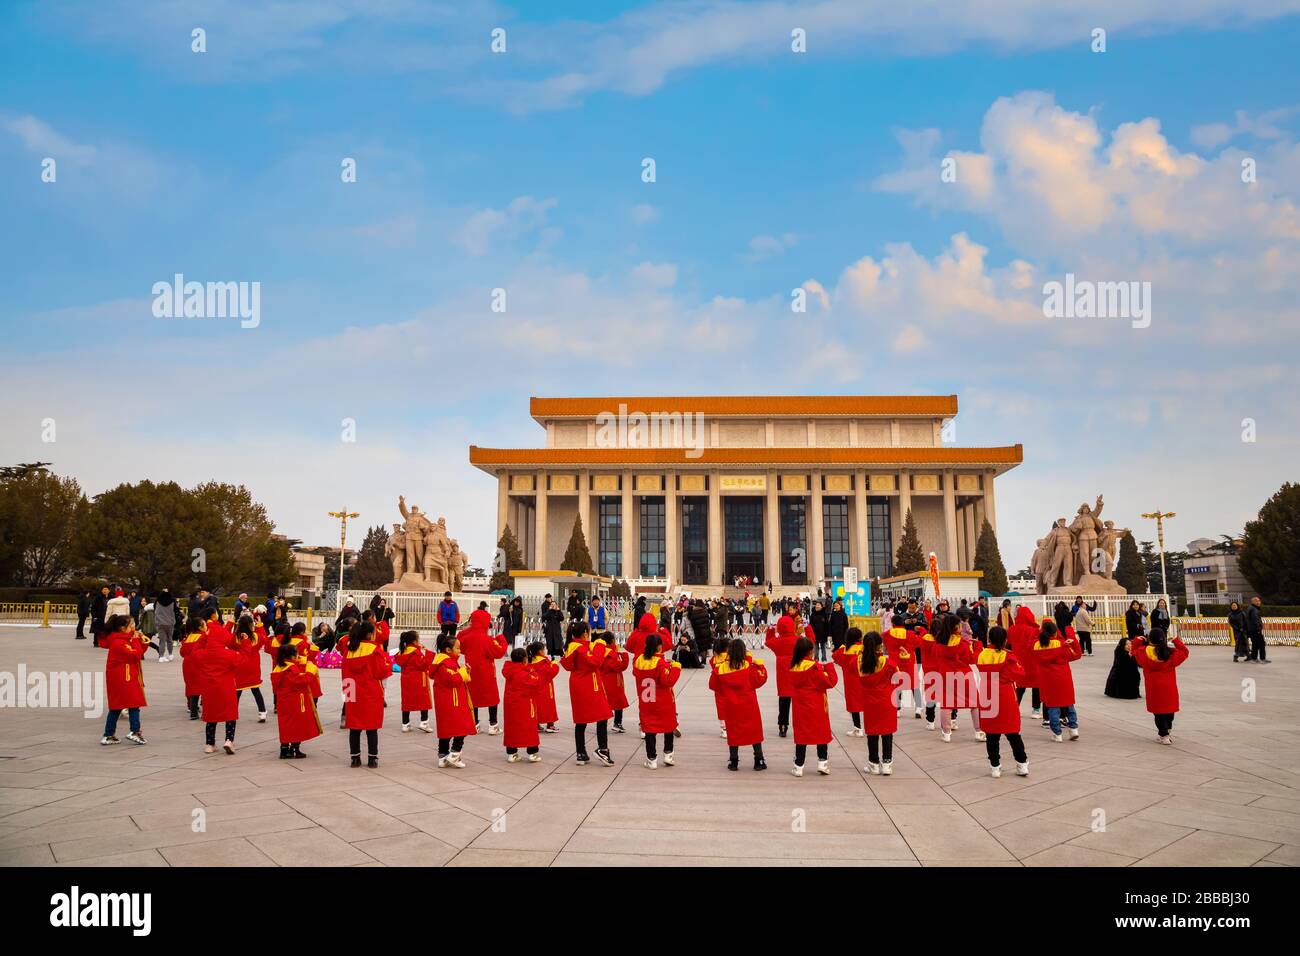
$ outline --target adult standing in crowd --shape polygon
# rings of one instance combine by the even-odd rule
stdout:
[[[593,594],[587,610],[587,624],[592,640],[602,639],[606,628],[606,610],[602,605],[600,597]]]
[[[842,600],[836,599],[833,604],[828,620],[827,628],[832,650],[837,649],[845,645],[849,626],[848,616],[844,609]]]
[[[1173,641],[1172,623],[1167,603],[1164,598],[1159,598],[1150,616],[1150,628],[1152,632],[1158,628],[1165,633],[1169,641]]]
[[[1261,599],[1257,596],[1251,599],[1250,604],[1246,611],[1246,628],[1251,644],[1250,653],[1247,659],[1251,661],[1257,661],[1261,663],[1270,663],[1266,655],[1266,649],[1263,625]]]
[[[1010,628],[1014,622],[1014,614],[1012,608],[1012,603],[1010,599],[1004,599],[998,611],[996,624],[1009,632]]]
[[[242,591],[236,599],[232,616],[237,622],[246,610],[251,610],[248,593]],[[268,597],[266,605],[269,613],[273,611],[274,603],[272,598]]]
[[[1091,634],[1093,623],[1091,612],[1095,610],[1097,606],[1095,602],[1090,606],[1084,604],[1082,596],[1078,596],[1073,609],[1073,624],[1082,652],[1090,657],[1093,652],[1092,647]]]
[[[130,615],[138,629],[140,624],[140,619],[144,604],[144,599],[138,590],[132,590],[128,597],[128,606],[130,610]]]
[[[1125,627],[1126,637],[1131,640],[1132,638],[1142,636],[1143,632],[1143,619],[1140,602],[1134,598],[1125,614]]]
[[[513,649],[518,636],[523,632],[525,619],[522,598],[515,596],[509,605],[504,623],[503,634],[509,647]]]
[[[819,591],[819,600],[814,603],[809,614],[809,624],[812,628],[816,645],[816,660],[823,663],[828,659],[827,648],[829,617],[825,601],[821,599]]]
[[[564,649],[563,629],[564,623],[564,614],[551,596],[547,595],[542,608],[541,615],[544,638],[548,656],[553,660],[562,656]]]
[[[440,633],[444,635],[455,635],[459,625],[460,616],[458,604],[453,600],[451,591],[446,591],[438,607],[437,618],[440,628]]]
[[[1227,618],[1232,634],[1234,644],[1233,663],[1249,657],[1249,639],[1247,633],[1247,614],[1238,601],[1233,600],[1230,604]]]
[[[109,598],[109,587],[104,584],[92,602],[90,616],[92,637],[96,647],[100,646],[101,634],[105,633],[105,624],[107,613],[107,606]]]
[[[568,598],[566,609],[569,622],[581,620],[583,616],[583,602],[576,592],[571,591]]]
[[[87,590],[78,598],[77,611],[78,621],[76,631],[75,639],[80,640],[85,640],[84,628],[87,620],[89,619],[93,602],[92,592]]]
[[[154,622],[157,633],[156,642],[161,662],[171,661],[173,657],[173,642],[177,620],[177,605],[169,589],[163,588],[154,603]]]
[[[348,596],[336,619],[334,626],[335,632],[341,635],[349,632],[352,626],[361,622],[362,618],[361,611],[356,605],[353,597]]]
[[[125,596],[123,588],[119,586],[114,591],[114,596],[107,601],[107,616],[111,618],[116,615],[132,618],[129,599]]]

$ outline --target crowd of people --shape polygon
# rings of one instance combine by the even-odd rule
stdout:
[[[674,689],[684,668],[706,667],[730,770],[738,770],[741,747],[752,749],[754,770],[765,770],[764,723],[757,692],[775,672],[777,734],[794,737],[793,775],[802,777],[810,748],[815,748],[818,774],[829,774],[829,748],[833,735],[828,691],[840,684],[851,736],[867,738],[867,774],[890,776],[899,717],[910,711],[945,743],[952,743],[965,711],[995,778],[1001,775],[1001,740],[1005,736],[1020,776],[1030,772],[1020,709],[1028,691],[1031,715],[1056,743],[1080,738],[1071,664],[1091,652],[1089,605],[1060,603],[1040,622],[1029,608],[1005,601],[990,624],[988,602],[919,604],[913,599],[882,610],[880,631],[850,627],[840,602],[824,598],[772,600],[765,610],[776,618],[761,636],[774,661],[765,663],[726,599],[665,603],[658,618],[639,602],[635,627],[622,642],[611,630],[601,599],[571,600],[563,613],[552,599],[543,602],[546,639],[520,643],[522,605],[507,599],[494,618],[483,601],[465,623],[450,592],[438,607],[438,634],[428,645],[418,630],[403,631],[389,648],[395,616],[380,594],[363,610],[349,597],[332,625],[290,624],[281,606],[251,605],[244,594],[228,622],[206,592],[193,595],[177,640],[189,718],[204,725],[204,751],[234,753],[241,701],[248,690],[259,724],[275,714],[283,759],[302,759],[302,745],[322,734],[320,667],[331,654],[345,690],[338,725],[349,733],[351,765],[371,767],[377,767],[391,675],[399,672],[401,731],[437,735],[437,767],[463,769],[467,741],[483,730],[482,711],[487,711],[486,736],[501,736],[507,760],[538,762],[542,736],[559,732],[555,679],[565,670],[577,763],[591,764],[587,731],[594,733],[594,762],[612,766],[610,735],[626,733],[625,716],[635,701],[647,769],[674,765],[674,740],[681,735]],[[101,744],[114,745],[121,711],[128,712],[130,743],[145,744],[139,715],[146,702],[141,661],[151,648],[165,661],[172,654],[156,623],[167,592],[152,602],[155,634],[145,634],[124,594],[114,594],[95,642],[107,649],[108,714]],[[1178,702],[1176,670],[1189,655],[1157,607],[1119,647],[1106,690],[1111,697],[1135,697],[1142,677],[1160,743],[1169,745]],[[263,663],[270,665],[271,708],[263,695]]]

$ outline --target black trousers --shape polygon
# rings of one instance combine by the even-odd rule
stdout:
[[[595,723],[598,750],[608,750],[608,720],[603,720]],[[577,724],[575,728],[576,753],[582,757],[587,755],[585,734],[588,724]]]
[[[645,746],[647,758],[652,760],[656,759],[657,753],[656,748],[657,734],[647,734],[645,738]],[[663,749],[665,754],[670,754],[673,752],[674,736],[671,732],[663,734],[664,740]]]
[[[1248,660],[1266,660],[1265,640],[1263,634],[1259,634],[1250,636],[1251,647]]]
[[[1032,688],[1031,703],[1034,710],[1041,710],[1041,702],[1039,688]],[[1022,702],[1026,688],[1022,687],[1016,687],[1017,703]]]
[[[411,712],[403,710],[401,713],[402,724],[408,724]],[[427,722],[429,711],[427,710],[421,710],[420,713],[421,721]]]
[[[79,616],[76,631],[76,639],[84,639],[84,626],[89,617],[85,616]]]
[[[200,695],[192,695],[187,698],[190,714],[193,718],[199,716],[200,699]]]
[[[794,761],[796,765],[802,767],[805,761],[808,745],[802,744],[796,744]],[[817,757],[819,761],[824,761],[828,759],[828,744],[818,744],[816,747]]]
[[[788,696],[782,696],[778,698],[778,727],[788,727],[790,723],[790,715],[792,698]]]
[[[862,726],[861,717],[861,713],[857,712],[851,712],[850,716],[854,727],[860,730]]]
[[[438,755],[441,757],[446,756],[453,751],[459,753],[463,748],[465,738],[463,736],[454,738],[439,738],[438,743]]]
[[[613,716],[613,726],[621,728],[623,724],[623,715],[624,711],[621,709],[615,709]]]
[[[764,759],[763,751],[761,743],[752,744],[753,753],[755,761],[759,761]],[[730,763],[738,763],[739,757],[739,746],[730,746],[729,751]]]
[[[1079,631],[1076,636],[1078,637],[1081,652],[1089,654],[1092,654],[1092,644],[1090,631]]]
[[[265,701],[260,686],[249,689],[250,690],[258,709],[259,713],[266,713],[266,708]],[[241,699],[243,690],[237,690],[237,702]]]
[[[892,752],[893,734],[886,735],[867,735],[868,748],[869,763],[892,762]]]
[[[205,737],[207,745],[215,746],[215,738],[217,723],[210,722],[205,724]],[[225,721],[225,740],[234,740],[236,728],[236,721]]]
[[[489,723],[495,726],[498,722],[498,705],[492,705],[487,707],[489,718]],[[479,712],[481,708],[474,708],[475,724],[479,723]]]
[[[1168,713],[1166,714],[1153,714],[1154,720],[1159,736],[1163,738],[1170,734],[1174,721],[1175,713]]]
[[[994,733],[988,733],[986,741],[986,750],[990,765],[994,767],[1000,766],[1000,739],[1002,735]],[[1026,763],[1028,758],[1022,737],[1019,733],[1005,735],[1011,747],[1014,759],[1018,763]]]
[[[528,754],[534,754],[539,752],[539,746],[531,746],[525,749]],[[505,747],[507,754],[513,755],[518,752],[518,748],[512,747]]]
[[[353,757],[359,757],[361,750],[360,743],[362,730],[357,729],[349,729],[349,736],[350,752]],[[366,730],[367,751],[370,757],[378,756],[378,730]]]
[[[1244,632],[1245,631],[1234,631],[1234,658],[1247,658],[1250,652],[1249,641]]]

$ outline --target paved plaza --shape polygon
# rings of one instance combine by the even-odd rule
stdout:
[[[1025,726],[1032,775],[1019,780],[1004,742],[1004,777],[994,780],[966,717],[949,745],[908,713],[895,740],[893,777],[865,777],[866,741],[851,737],[839,687],[832,691],[831,777],[818,777],[812,755],[804,779],[789,775],[794,743],[768,726],[768,772],[727,771],[706,670],[685,671],[677,689],[682,731],[675,767],[646,770],[637,733],[611,737],[616,767],[574,765],[571,724],[543,740],[543,763],[506,764],[500,737],[479,736],[467,742],[465,770],[437,770],[433,736],[400,733],[397,682],[389,684],[390,709],[377,770],[348,768],[346,735],[337,729],[339,672],[323,670],[325,735],[304,745],[306,761],[279,761],[275,721],[257,725],[252,700],[244,696],[235,755],[202,753],[202,724],[188,721],[182,698],[180,661],[144,665],[150,706],[142,713],[148,746],[101,747],[102,720],[73,709],[0,709],[0,865],[154,866],[389,865],[407,866],[688,865],[973,865],[978,866],[1297,865],[1300,851],[1300,648],[1276,648],[1271,666],[1232,664],[1228,648],[1197,647],[1178,673],[1183,704],[1173,747],[1160,747],[1142,701],[1112,701],[1101,694],[1114,646],[1099,644],[1096,655],[1074,665],[1082,739],[1058,744],[1036,726]],[[71,629],[0,628],[0,673],[102,670],[103,652],[73,639]],[[760,691],[767,719],[776,716],[774,681]],[[557,679],[561,716],[567,714],[567,674]],[[1243,678],[1256,680],[1253,702],[1243,702]]]

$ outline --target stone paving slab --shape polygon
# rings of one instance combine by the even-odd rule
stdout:
[[[966,713],[949,745],[906,712],[895,740],[892,778],[865,775],[866,741],[850,736],[840,688],[832,691],[831,775],[790,776],[794,741],[767,727],[768,772],[754,773],[744,752],[739,772],[729,772],[705,671],[685,671],[676,691],[683,735],[675,744],[676,766],[647,770],[637,733],[610,736],[616,766],[576,766],[571,723],[542,738],[542,763],[505,764],[501,737],[470,737],[464,770],[437,770],[435,737],[400,733],[394,708],[381,736],[381,766],[376,770],[348,768],[346,734],[338,729],[339,672],[322,672],[324,736],[305,745],[308,760],[280,762],[275,723],[257,724],[252,700],[245,694],[235,756],[202,753],[202,724],[187,720],[179,663],[145,662],[147,746],[99,747],[103,717],[85,717],[81,707],[0,709],[0,866],[712,866],[961,866],[1298,865],[1300,849],[1300,649],[1278,647],[1273,665],[1234,665],[1226,648],[1197,648],[1179,672],[1182,706],[1173,747],[1160,747],[1142,701],[1112,701],[1101,694],[1112,654],[1100,644],[1097,655],[1074,665],[1082,737],[1059,744],[1025,719],[1031,776],[1019,779],[1004,743],[1004,777],[993,780]],[[102,672],[103,652],[72,638],[72,629],[0,627],[0,672]],[[765,721],[776,719],[775,685],[760,690]],[[561,716],[567,713],[567,679],[556,684]]]

